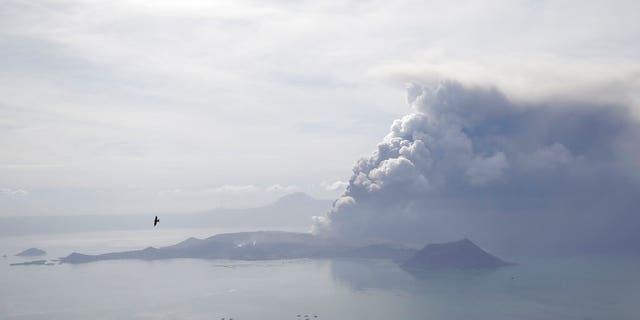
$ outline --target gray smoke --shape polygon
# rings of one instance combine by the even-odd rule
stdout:
[[[562,102],[521,103],[508,100],[498,89],[467,88],[456,82],[444,82],[434,87],[412,84],[408,86],[407,101],[413,112],[392,123],[391,130],[370,157],[359,160],[355,165],[346,191],[335,203],[326,217],[317,217],[314,229],[315,234],[359,241],[392,241],[421,245],[427,242],[449,240],[466,236],[501,249],[554,247],[552,248],[635,249],[640,245],[636,230],[640,228],[640,190],[638,145],[640,136],[639,125],[625,106]]]

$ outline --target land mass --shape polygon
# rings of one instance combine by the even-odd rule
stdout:
[[[459,241],[434,244],[429,244],[419,251],[410,259],[403,263],[402,267],[408,269],[483,269],[497,268],[514,264],[505,261],[485,251],[468,239],[464,239]]]
[[[406,269],[426,269],[441,268],[464,269],[481,269],[494,268],[511,265],[481,249],[468,239],[453,242],[428,245],[420,250],[389,244],[375,244],[364,246],[353,246],[317,237],[309,233],[298,233],[278,231],[258,231],[254,232],[227,233],[217,235],[204,239],[190,238],[174,245],[158,248],[150,247],[140,250],[117,252],[94,255],[74,253],[60,259],[61,263],[79,264],[107,260],[121,260],[125,259],[154,260],[182,258],[205,259],[262,260],[309,258],[345,258],[390,259],[399,263]]]
[[[15,256],[28,257],[39,256],[46,255],[46,251],[36,248],[29,248],[15,255]]]
[[[106,260],[138,259],[143,260],[153,260],[183,258],[210,259],[259,260],[309,258],[354,257],[359,258],[380,258],[400,260],[405,260],[411,257],[417,250],[389,244],[380,244],[362,247],[358,247],[341,244],[317,237],[309,233],[299,233],[276,231],[257,231],[253,232],[229,233],[216,235],[205,239],[190,238],[172,246],[158,248],[150,247],[140,250],[90,255],[75,253],[61,259],[61,263],[85,263]]]
[[[19,263],[12,263],[9,265],[14,266],[19,266],[36,265],[54,265],[54,263],[48,262],[46,261],[48,260],[34,260],[36,261],[31,261]]]

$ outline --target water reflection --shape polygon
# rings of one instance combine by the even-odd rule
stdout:
[[[353,291],[361,291],[369,289],[396,290],[410,291],[412,287],[415,287],[415,279],[408,273],[402,269],[395,263],[387,260],[370,260],[348,259],[336,259],[330,261],[330,269],[332,278],[338,282],[349,287]]]
[[[450,270],[408,271],[389,261],[355,260],[332,260],[330,266],[331,277],[338,283],[360,293],[393,292],[402,297],[404,303],[412,308],[411,315],[429,314],[429,318],[442,319],[471,318],[476,319],[517,319],[534,317],[538,319],[589,319],[606,318],[612,315],[619,319],[635,319],[640,313],[631,301],[639,297],[636,289],[640,279],[632,270],[639,263],[638,259],[615,258],[610,261],[601,257],[583,257],[574,259],[545,259],[529,260],[521,265],[490,270]]]
[[[370,289],[393,290],[400,290],[410,293],[424,293],[434,290],[454,291],[458,289],[468,289],[480,286],[486,286],[490,283],[508,284],[507,280],[513,281],[515,270],[509,267],[499,269],[477,270],[410,270],[404,269],[394,262],[386,260],[332,259],[330,265],[331,274],[333,279],[347,286],[354,291],[360,291]]]

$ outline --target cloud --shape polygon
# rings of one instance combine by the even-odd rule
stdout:
[[[21,197],[29,195],[29,192],[23,189],[16,189],[4,188],[0,188],[0,196],[17,197]]]
[[[300,189],[294,185],[288,185],[274,184],[266,187],[262,187],[251,184],[245,185],[238,185],[226,184],[213,188],[187,188],[189,189],[176,188],[166,189],[158,191],[159,196],[193,195],[220,194],[247,194],[252,193],[257,194],[267,192],[290,192]]]
[[[179,195],[183,193],[183,190],[178,188],[173,188],[175,189],[170,189],[162,190],[158,191],[158,196],[163,197],[169,197]]]
[[[322,182],[321,185],[324,189],[331,191],[342,190],[348,186],[348,182],[344,181],[336,180],[337,181],[329,182]]]
[[[260,189],[253,185],[223,185],[221,186],[213,189],[210,191],[217,193],[245,193],[254,192],[259,190]]]
[[[455,58],[443,51],[431,49],[408,60],[387,63],[373,67],[368,72],[369,77],[404,83],[411,81],[418,81],[423,84],[436,85],[445,79],[453,79],[467,86],[477,86],[487,88],[497,86],[511,101],[537,103],[547,101],[553,103],[561,102],[587,103],[623,103],[635,107],[636,116],[640,114],[640,64],[637,59],[621,57],[607,57],[589,58],[569,56],[547,53],[523,53],[479,58],[475,57]]]
[[[299,189],[298,188],[298,187],[294,185],[286,185],[284,186],[279,184],[275,184],[265,188],[265,191],[270,192],[291,192]]]
[[[298,187],[294,185],[287,185],[275,184],[265,187],[261,187],[250,184],[248,185],[224,185],[210,190],[211,192],[218,193],[250,193],[273,192],[290,192],[294,191],[298,189]]]
[[[468,87],[454,81],[445,81],[435,85],[408,84],[407,101],[412,109],[411,113],[393,122],[390,132],[378,145],[375,153],[356,162],[346,191],[334,204],[327,216],[315,219],[314,232],[321,235],[361,241],[395,241],[422,244],[428,241],[453,239],[468,235],[503,247],[546,245],[554,243],[557,247],[620,242],[638,238],[633,228],[640,227],[640,217],[630,211],[640,205],[637,193],[640,188],[640,156],[629,147],[640,142],[640,127],[628,108],[615,104],[557,101],[559,102],[524,103],[511,100],[496,88]]]

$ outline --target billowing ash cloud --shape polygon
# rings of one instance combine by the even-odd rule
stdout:
[[[361,241],[393,241],[420,244],[431,241],[450,240],[466,236],[497,248],[552,247],[573,248],[584,246],[595,248],[626,247],[635,242],[639,247],[640,208],[639,159],[637,145],[640,141],[638,125],[628,110],[622,106],[563,102],[519,103],[511,101],[496,89],[467,88],[456,82],[444,82],[432,88],[411,83],[408,88],[407,100],[413,112],[393,122],[391,130],[370,157],[359,160],[355,165],[345,193],[337,200],[326,217],[318,217],[313,229],[317,234]]]

